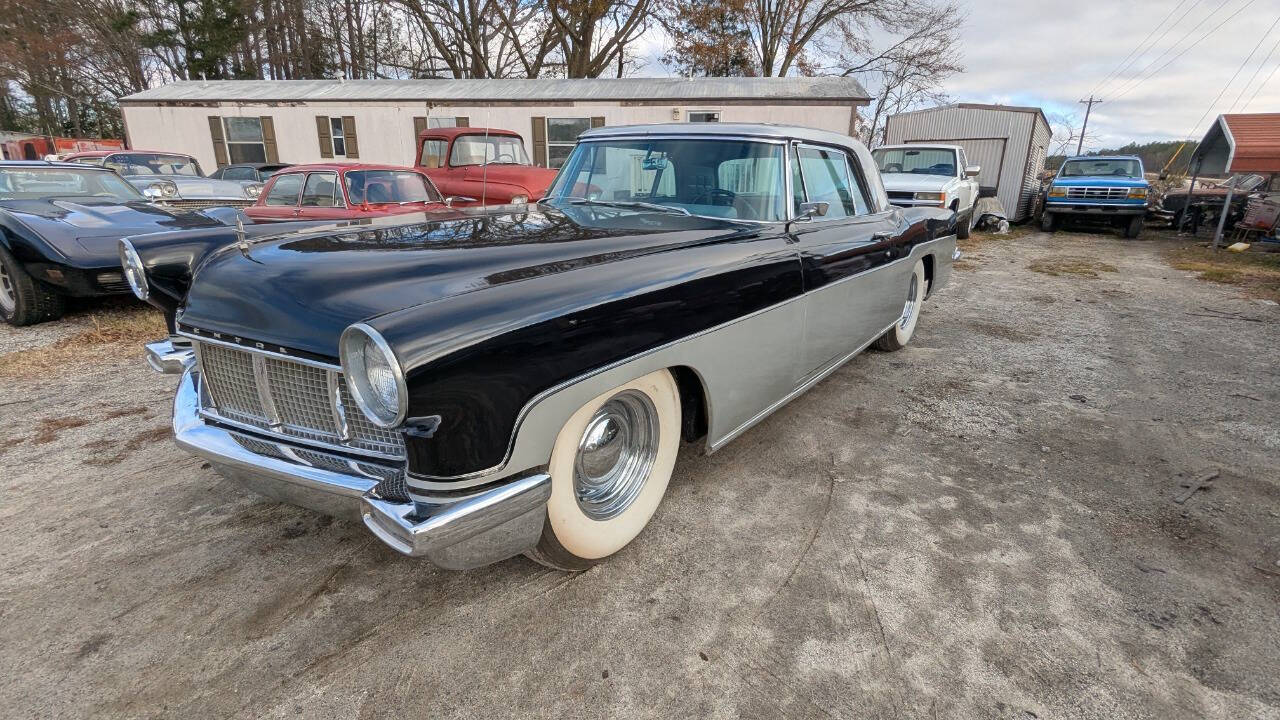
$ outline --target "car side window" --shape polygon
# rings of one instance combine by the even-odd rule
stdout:
[[[336,206],[335,191],[337,186],[335,173],[311,173],[307,177],[301,198],[301,206],[306,207],[320,207],[327,208]]]
[[[211,179],[222,179],[227,169],[223,168],[215,171],[208,176]]]
[[[431,138],[423,140],[420,165],[429,168],[437,168],[444,167],[447,147],[447,142],[442,139]]]
[[[803,145],[798,148],[799,166],[804,183],[807,200],[811,202],[828,202],[827,214],[821,219],[834,219],[859,215],[855,195],[862,193],[851,181],[847,156],[838,150]],[[862,212],[866,211],[864,204]]]
[[[286,174],[277,176],[263,203],[268,206],[295,206],[298,201],[298,196],[303,184],[303,176],[299,174]]]

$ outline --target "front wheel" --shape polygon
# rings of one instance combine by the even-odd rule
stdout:
[[[976,206],[970,208],[968,215],[962,219],[957,217],[957,239],[968,239],[977,223]]]
[[[903,311],[895,325],[874,342],[874,347],[879,350],[893,352],[905,347],[912,337],[917,324],[927,286],[923,261],[917,260],[909,277]]]
[[[29,275],[10,253],[4,247],[0,247],[0,318],[12,326],[25,326],[59,318],[65,312],[65,302],[63,296]]]
[[[603,393],[582,406],[563,426],[554,445],[549,467],[553,486],[541,537],[536,547],[527,552],[528,557],[544,565],[564,570],[585,570],[627,545],[644,529],[663,498],[673,470],[680,441],[681,407],[677,385],[668,370],[659,370]]]
[[[1144,216],[1138,215],[1129,220],[1125,228],[1124,237],[1132,239],[1139,237],[1144,225]]]
[[[1056,222],[1053,214],[1047,211],[1043,211],[1042,213],[1040,222],[1041,230],[1045,232],[1054,232],[1056,229]]]

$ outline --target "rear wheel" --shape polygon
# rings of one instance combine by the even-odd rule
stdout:
[[[0,247],[0,318],[10,325],[23,326],[56,319],[64,313],[65,303],[63,296],[29,275],[5,248]]]
[[[884,351],[896,351],[906,346],[912,337],[917,323],[927,287],[923,261],[918,259],[909,278],[903,311],[896,324],[874,343],[875,348]]]
[[[660,370],[613,389],[586,403],[564,424],[554,445],[549,470],[553,483],[541,540],[527,555],[538,563],[564,570],[584,570],[626,546],[643,530],[662,500],[674,467],[680,439],[681,411],[678,387],[669,371]]]

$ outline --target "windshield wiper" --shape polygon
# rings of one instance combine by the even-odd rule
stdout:
[[[575,205],[601,206],[634,209],[641,209],[687,216],[691,215],[690,211],[684,208],[640,201],[606,201],[586,199],[577,199],[569,201]]]

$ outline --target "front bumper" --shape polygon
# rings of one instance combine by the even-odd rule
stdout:
[[[890,204],[899,207],[907,208],[916,207],[946,208],[946,201],[930,200],[902,199],[890,198]]]
[[[375,536],[402,554],[426,558],[438,566],[453,569],[474,568],[517,555],[535,546],[541,534],[551,487],[549,476],[539,472],[503,481],[464,496],[443,496],[431,502],[395,502],[377,496],[378,479],[359,472],[359,464],[352,459],[350,475],[308,462],[288,444],[222,427],[204,420],[200,414],[199,371],[187,365],[179,384],[174,403],[173,428],[177,445],[209,461],[224,476],[268,497],[328,514],[362,521]],[[266,455],[247,448],[271,446],[279,455]]]
[[[1147,204],[1117,204],[1056,202],[1050,201],[1046,203],[1044,210],[1064,217],[1081,216],[1097,219],[1115,216],[1124,216],[1145,215],[1147,211]]]

